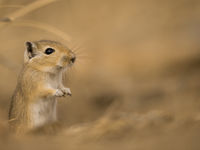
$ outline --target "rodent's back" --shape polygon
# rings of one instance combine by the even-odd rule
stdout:
[[[29,112],[28,105],[31,101],[36,95],[35,94],[37,87],[38,81],[40,81],[43,73],[28,67],[28,66],[26,63],[23,67],[21,72],[18,78],[17,85],[13,95],[11,99],[11,101],[9,113],[9,123],[12,130],[13,127],[13,129],[17,127],[14,126],[18,126],[17,128],[23,128],[27,127],[30,121],[30,114]],[[23,130],[25,130],[26,129],[21,129]],[[19,130],[21,130],[20,129],[16,129]]]

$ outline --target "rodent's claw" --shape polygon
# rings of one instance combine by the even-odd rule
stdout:
[[[64,92],[58,89],[57,88],[55,95],[55,96],[60,97],[64,96],[66,94]]]
[[[67,93],[68,96],[72,96],[72,94],[71,93]]]
[[[63,88],[62,91],[63,93],[69,96],[73,96],[72,95],[70,88]]]

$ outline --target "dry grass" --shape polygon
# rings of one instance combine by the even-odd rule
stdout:
[[[127,0],[123,1],[109,0],[96,1],[90,0],[59,1],[53,0],[32,1],[2,0],[0,4],[0,36],[1,45],[0,52],[0,72],[1,76],[0,89],[0,149],[64,149],[93,149],[160,150],[174,149],[179,150],[198,150],[200,146],[198,141],[199,137],[200,113],[199,91],[200,85],[199,80],[200,70],[199,72],[200,60],[199,27],[200,3],[195,0],[161,1],[155,0],[135,1]],[[7,128],[7,112],[11,96],[15,87],[18,73],[23,60],[24,42],[28,40],[39,40],[42,39],[58,40],[77,51],[78,59],[76,64],[67,76],[66,84],[72,89],[73,97],[66,99],[61,99],[58,104],[58,111],[59,123],[37,131],[37,135],[28,135],[21,137],[16,137],[10,134]],[[82,42],[80,47],[73,43],[75,39]],[[82,51],[82,47],[88,51]],[[47,129],[48,134],[44,133]]]
[[[7,18],[7,20],[12,21],[13,21],[23,16],[28,14],[29,13],[30,13],[35,10],[47,5],[53,2],[55,2],[58,0],[36,0],[29,4],[24,7],[21,8],[14,12],[4,16],[6,17],[4,18]],[[20,6],[18,5],[10,5],[13,6]]]

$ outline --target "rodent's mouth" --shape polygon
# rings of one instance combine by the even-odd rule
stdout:
[[[70,61],[68,58],[67,62],[63,62],[60,64],[56,65],[56,69],[59,70],[65,69],[72,66],[75,62],[76,61],[76,57],[74,55],[71,59],[70,57]]]
[[[59,70],[65,70],[67,68],[72,66],[73,64],[74,63],[69,63],[69,64],[61,66],[62,65],[56,65],[56,69]]]
[[[56,65],[56,69],[59,70],[63,69],[64,67],[60,65]]]

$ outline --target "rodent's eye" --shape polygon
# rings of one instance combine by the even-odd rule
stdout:
[[[48,48],[45,50],[45,54],[49,55],[54,52],[56,51],[52,48]]]

